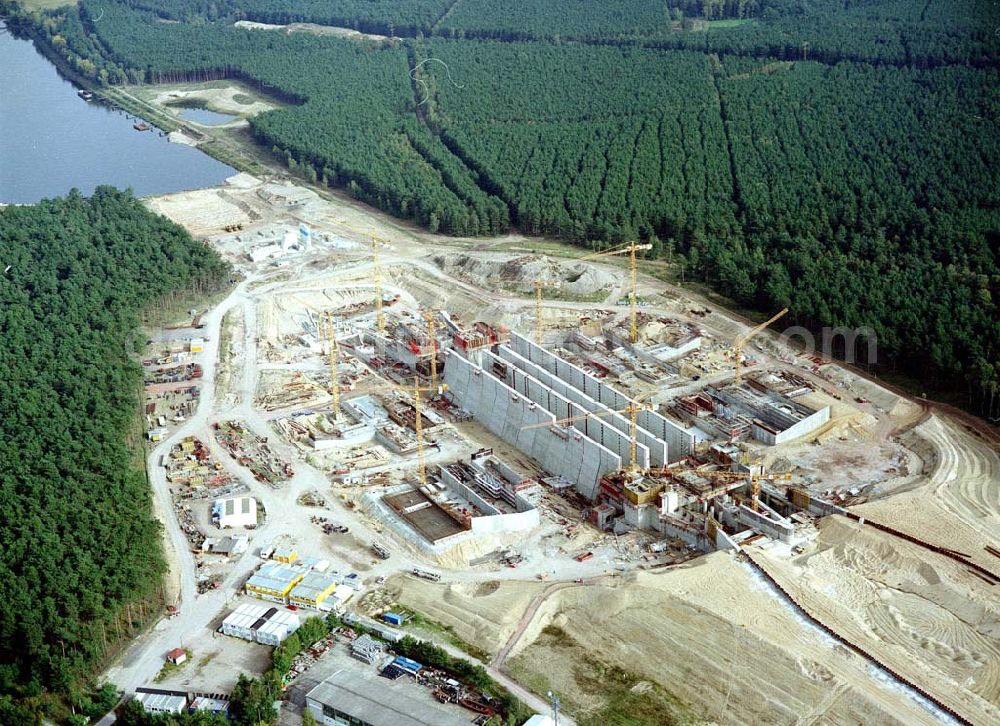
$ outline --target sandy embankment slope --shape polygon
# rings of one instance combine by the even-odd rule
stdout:
[[[753,555],[804,608],[838,633],[852,641],[974,723],[997,723],[1000,719],[1000,604],[993,587],[955,561],[920,546],[837,516],[822,520],[816,550],[792,559],[768,545],[752,548]]]
[[[548,683],[576,713],[598,710],[604,703],[601,694],[588,686],[587,659],[618,667],[661,686],[707,718],[723,723],[793,723],[799,720],[828,723],[933,724],[935,719],[899,690],[873,679],[867,662],[807,624],[774,596],[757,573],[724,552],[698,559],[692,565],[659,574],[641,573],[616,585],[570,587],[551,593],[507,660],[509,670],[528,684]],[[408,578],[399,582],[401,601],[454,628],[460,636],[492,652],[503,646],[531,598],[543,589],[542,584],[505,582],[488,595],[476,597],[470,586],[418,583]],[[563,633],[556,644],[541,631],[551,625]]]

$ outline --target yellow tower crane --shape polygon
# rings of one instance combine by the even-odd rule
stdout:
[[[425,311],[425,317],[427,324],[427,333],[431,348],[430,353],[430,371],[431,385],[435,386],[437,382],[437,354],[436,325],[435,326],[436,311],[432,310]]]
[[[629,254],[630,283],[630,342],[634,344],[638,341],[637,308],[637,252],[652,249],[652,244],[646,243],[641,245],[633,241],[625,245],[608,251],[597,253],[579,258],[582,262],[616,255]]]
[[[535,318],[534,323],[535,343],[540,346],[542,345],[543,330],[542,313],[542,282],[539,278],[534,280],[535,298]]]
[[[372,243],[375,295],[376,321],[377,329],[380,334],[385,332],[385,320],[383,312],[382,282],[379,249],[381,242],[376,238],[372,236]]]
[[[565,425],[588,419],[624,413],[629,414],[630,426],[630,461],[626,471],[632,474],[641,472],[637,459],[637,415],[639,411],[651,409],[642,402],[656,391],[652,391],[642,395],[627,406],[620,410],[591,413],[523,427],[522,430],[557,425]],[[761,487],[760,482],[764,479],[775,480],[791,480],[791,474],[766,474],[761,473],[706,470],[687,467],[672,468],[664,467],[660,471],[664,473],[694,472],[707,478],[731,480],[749,480],[751,491],[751,505],[754,511],[758,511],[758,504]],[[711,494],[706,498],[711,498],[715,494]]]
[[[395,386],[400,391],[413,391],[413,409],[415,416],[413,422],[413,429],[417,435],[417,457],[420,486],[427,486],[427,462],[424,453],[424,423],[420,413],[420,393],[432,392],[440,394],[448,390],[448,386],[444,384],[437,386],[420,387],[420,381],[414,376],[412,389]]]
[[[776,321],[782,317],[788,312],[788,308],[784,308],[768,320],[758,325],[740,337],[734,342],[733,349],[735,357],[735,371],[734,384],[739,385],[742,379],[742,356],[743,348],[748,341]]]
[[[377,384],[373,383],[356,392],[366,394],[379,392],[384,393],[386,388],[412,396],[415,415],[414,426],[418,456],[420,486],[426,486],[426,470],[423,435],[423,427],[421,409],[423,400],[421,394],[430,393],[434,395],[440,395],[448,390],[447,383],[434,386],[419,386],[419,378],[415,376],[412,387],[400,385],[381,379]]]
[[[637,441],[638,425],[637,419],[639,411],[646,410],[652,410],[650,406],[643,405],[643,401],[656,393],[656,391],[649,391],[636,398],[628,405],[621,409],[595,412],[556,420],[551,422],[546,422],[524,426],[522,430],[537,428],[542,428],[555,425],[564,425],[592,418],[597,418],[619,414],[628,414],[630,426],[629,437],[629,462],[627,470],[631,473],[637,473],[641,471],[638,465],[638,459],[637,455],[638,449]]]
[[[329,310],[322,310],[308,303],[302,302],[307,310],[316,313],[315,321],[309,314],[310,322],[315,324],[317,336],[320,340],[325,339],[327,344],[327,357],[330,373],[330,386],[329,390],[332,400],[334,419],[338,418],[340,413],[340,389],[338,368],[339,364],[339,347],[336,340],[336,334],[333,319],[333,312]]]
[[[332,397],[333,414],[335,420],[340,416],[340,390],[338,366],[339,362],[339,349],[336,338],[336,333],[332,313],[328,311],[324,314],[325,330],[328,348],[328,359],[330,371],[330,393]]]

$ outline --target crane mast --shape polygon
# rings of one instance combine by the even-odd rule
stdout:
[[[585,256],[578,259],[585,261],[597,259],[605,257],[625,254],[629,255],[630,292],[629,296],[630,306],[630,342],[634,344],[638,342],[637,293],[637,252],[652,249],[652,243],[639,244],[633,241],[620,247],[607,251]]]
[[[379,251],[380,242],[373,236],[372,242],[375,295],[376,321],[377,329],[380,334],[385,332],[385,322],[383,310],[382,282]]]
[[[638,412],[645,410],[650,410],[650,406],[642,404],[645,400],[656,393],[656,391],[649,391],[635,399],[631,403],[619,410],[608,410],[565,418],[539,424],[533,424],[522,427],[522,430],[558,425],[565,425],[591,418],[596,418],[618,414],[628,413],[629,419],[629,458],[628,471],[633,474],[641,471],[638,462],[638,446],[637,442],[638,426]]]
[[[435,311],[429,310],[425,313],[425,317],[427,324],[427,333],[430,343],[430,369],[431,385],[435,386],[437,382],[437,347],[435,323]]]
[[[632,242],[629,249],[631,286],[630,297],[630,342],[633,344],[637,343],[638,339],[637,310],[637,271],[636,244]]]
[[[542,281],[536,278],[534,282],[535,296],[535,318],[534,323],[535,343],[540,346],[542,345],[542,335],[543,331],[542,318]]]
[[[339,351],[336,339],[336,333],[332,315],[328,310],[324,315],[325,329],[328,347],[328,361],[330,372],[330,393],[332,397],[333,414],[335,419],[339,417],[340,409],[340,391],[338,365],[339,365]]]
[[[420,388],[419,381],[415,376],[413,390],[412,388],[415,415],[414,428],[416,435],[416,439],[418,455],[418,465],[419,479],[421,487],[426,486],[427,482],[426,473],[426,463],[423,436],[423,427],[421,409],[421,391],[428,392],[436,392],[440,393],[447,390],[447,385],[443,384],[439,387],[435,386]],[[401,387],[396,387],[400,390],[408,390]]]

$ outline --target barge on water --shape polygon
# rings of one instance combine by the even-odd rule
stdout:
[[[91,101],[93,98],[93,94],[91,91],[83,90],[79,90],[77,93],[78,96],[85,101]]]

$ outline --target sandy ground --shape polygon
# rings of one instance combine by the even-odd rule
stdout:
[[[441,562],[445,582],[435,584],[404,577],[389,580],[401,602],[452,628],[459,637],[499,657],[502,667],[540,693],[552,686],[578,714],[597,713],[609,697],[586,669],[620,668],[677,696],[696,713],[722,723],[933,723],[935,718],[899,688],[877,677],[864,660],[828,638],[791,610],[750,567],[725,554],[711,555],[679,569],[629,575],[623,584],[574,584],[575,578],[601,576],[618,563],[600,554],[586,565],[566,564],[569,545],[534,534],[522,543],[529,560],[521,569],[497,571]],[[497,283],[506,280],[500,250],[522,256],[524,239],[454,240],[436,237],[358,205],[285,181],[236,175],[223,187],[150,199],[148,204],[213,243],[251,279],[227,304],[246,323],[233,332],[234,358],[224,361],[229,380],[207,397],[205,417],[232,416],[232,409],[266,433],[269,421],[250,405],[260,372],[322,369],[318,353],[289,362],[268,352],[279,338],[301,331],[306,308],[345,307],[371,296],[371,235],[387,240],[382,255],[384,291],[401,296],[402,307],[444,307],[463,317],[531,329],[534,299],[523,284],[546,270],[531,262],[520,266],[513,295],[499,285],[479,286],[435,262],[435,256],[449,255],[455,268],[458,250]],[[982,548],[1000,533],[1000,464],[996,451],[947,418],[930,417],[911,431],[927,410],[833,365],[817,369],[768,342],[760,365],[787,364],[840,401],[818,392],[810,400],[832,404],[835,423],[819,437],[821,443],[796,442],[769,454],[787,459],[817,490],[866,484],[880,497],[856,509],[859,513],[970,554],[975,561],[1000,573],[1000,561]],[[976,720],[994,720],[998,686],[997,607],[986,585],[952,562],[868,529],[856,537],[849,524],[823,524],[817,546],[798,557],[774,551],[766,554],[776,571],[849,635],[870,644],[896,668],[911,667],[935,694],[944,689]],[[377,534],[393,543],[393,559],[369,564],[368,576],[398,573],[428,557],[382,531],[368,515],[331,498],[330,517],[352,524],[351,536],[310,547],[364,570],[367,542]],[[552,280],[576,286],[573,293],[609,292],[601,304],[545,299],[547,323],[604,312],[621,315],[622,268],[607,264],[588,276],[569,281],[562,268],[551,267]],[[265,535],[292,532],[301,543],[317,537],[293,498],[306,489],[329,493],[323,472],[304,465],[286,492],[256,491],[270,512]],[[248,265],[248,250],[302,223],[325,235],[310,254],[281,264]],[[717,311],[695,319],[687,311],[705,304],[667,287],[662,309],[699,325],[720,341],[747,329]],[[172,644],[184,623],[171,622],[155,643]],[[147,658],[128,671],[127,686],[152,670]],[[556,568],[561,587],[531,579]],[[663,292],[665,286],[646,278],[642,294]],[[209,620],[198,599],[191,622]],[[220,315],[214,315],[210,335],[218,340]],[[241,562],[235,574],[246,574],[251,563]],[[244,225],[237,233],[222,227]]]
[[[201,638],[196,642],[186,642],[182,645],[192,652],[190,660],[170,672],[169,676],[153,686],[158,687],[203,692],[208,684],[214,692],[228,692],[234,687],[240,673],[256,676],[270,668],[272,648],[263,645],[215,633],[210,637]]]
[[[395,598],[418,611],[431,620],[451,627],[457,636],[467,642],[475,644],[487,652],[494,653],[501,648],[515,628],[520,617],[534,596],[545,589],[545,584],[540,582],[511,582],[489,581],[474,583],[452,583],[444,586],[408,577],[394,579],[388,583],[388,588]]]
[[[831,436],[819,446],[803,442],[785,446],[769,454],[766,459],[772,470],[793,473],[797,485],[807,487],[821,495],[832,491],[858,489],[867,491],[866,487],[878,485],[880,491],[893,491],[893,487],[903,487],[910,474],[919,473],[922,465],[914,453],[895,441],[875,442],[856,434],[853,429],[848,429],[839,436]]]
[[[283,30],[287,33],[302,32],[320,35],[327,35],[350,39],[384,41],[391,40],[388,36],[373,34],[368,34],[348,28],[333,26],[320,25],[311,23],[295,23],[287,25],[261,23],[252,21],[236,21],[233,26],[250,30]]]
[[[828,518],[819,523],[820,535],[814,550],[793,559],[774,544],[753,548],[754,557],[812,614],[927,690],[973,723],[996,723],[1000,716],[1000,601],[991,587],[956,562],[921,547],[842,518]]]
[[[890,497],[873,501],[855,508],[855,512],[929,541],[968,554],[973,561],[1000,576],[1000,559],[988,553],[984,548],[987,543],[1000,549],[1000,455],[996,449],[952,420],[935,415],[914,429],[909,445],[930,462],[929,476],[916,478],[908,488]]]
[[[176,605],[180,599],[181,589],[181,573],[175,548],[171,544],[169,531],[166,525],[166,520],[161,502],[155,497],[153,501],[154,513],[156,517],[164,526],[161,536],[164,557],[167,565],[167,570],[163,580],[163,589],[165,604],[170,605]]]
[[[237,81],[223,81],[201,84],[166,84],[149,87],[136,87],[129,90],[176,115],[180,114],[185,107],[198,106],[216,112],[236,116],[238,121],[278,107],[278,103],[267,100],[257,91]],[[193,120],[186,122],[200,125]]]
[[[602,298],[609,294],[617,283],[616,276],[608,271],[583,263],[568,262],[537,255],[516,255],[497,253],[491,255],[455,253],[436,255],[433,259],[434,264],[451,277],[492,289],[502,289],[519,292],[523,295],[533,295],[535,281],[541,282],[546,298],[580,299]]]
[[[557,589],[544,601],[507,662],[507,671],[537,692],[552,687],[578,715],[588,715],[603,706],[606,699],[581,667],[594,662],[605,667],[615,666],[663,687],[705,718],[722,723],[934,723],[934,719],[906,695],[873,679],[865,661],[820,633],[779,602],[754,571],[721,552],[663,574],[638,573],[615,586],[580,586]],[[493,587],[436,585],[405,578],[395,585],[399,598],[484,648],[494,650],[509,637],[523,608],[543,587],[534,583],[501,583]]]

